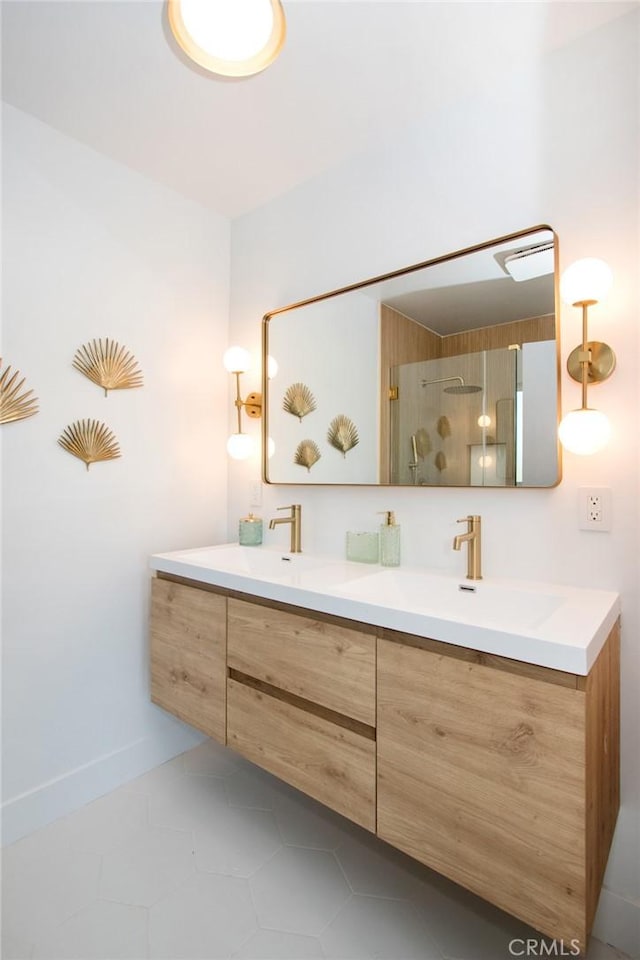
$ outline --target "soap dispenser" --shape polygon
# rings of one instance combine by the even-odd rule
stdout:
[[[395,516],[393,511],[381,511],[385,516],[385,520],[380,527],[380,562],[382,566],[395,567],[400,565],[400,527],[395,520]]]

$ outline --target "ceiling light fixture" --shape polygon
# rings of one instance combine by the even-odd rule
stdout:
[[[189,57],[203,68],[215,74],[230,77],[247,77],[262,71],[276,59],[284,43],[286,32],[285,16],[280,0],[168,0],[168,19],[172,32],[180,46]]]

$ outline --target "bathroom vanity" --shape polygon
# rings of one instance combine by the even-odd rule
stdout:
[[[423,571],[371,571],[358,564],[230,545],[154,556],[151,618],[151,700],[421,862],[552,937],[587,945],[619,806],[619,607],[616,593],[484,580],[472,596],[445,592],[459,581]],[[413,597],[422,575],[422,595]]]

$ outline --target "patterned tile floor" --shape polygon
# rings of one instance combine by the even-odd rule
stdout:
[[[509,960],[509,941],[538,936],[524,925],[440,877],[217,744],[208,741],[65,818],[4,849],[2,863],[2,960],[160,960],[232,958],[247,960],[408,960],[449,958],[456,960]],[[588,960],[616,960],[624,955],[592,939]]]

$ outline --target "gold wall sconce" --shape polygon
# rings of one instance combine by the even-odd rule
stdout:
[[[223,357],[223,363],[226,370],[234,375],[236,379],[236,395],[234,403],[237,414],[237,432],[231,435],[227,442],[227,452],[232,459],[243,460],[251,456],[254,451],[254,439],[242,431],[242,410],[244,409],[248,417],[258,420],[262,415],[262,394],[257,392],[250,392],[243,401],[241,394],[240,376],[251,368],[251,358],[249,352],[241,347],[233,346],[226,351]],[[277,375],[278,365],[274,358],[269,355],[267,363],[267,374],[269,380]],[[268,443],[269,457],[273,454],[275,448],[270,437]]]
[[[262,395],[257,392],[250,392],[244,401],[241,395],[240,377],[250,369],[251,361],[248,351],[241,347],[233,346],[226,351],[223,357],[223,363],[226,370],[235,376],[236,382],[236,397],[234,402],[237,415],[237,432],[231,435],[227,442],[227,452],[232,459],[242,460],[246,459],[253,453],[254,447],[253,438],[242,431],[242,408],[251,419],[259,419],[262,414]]]
[[[170,28],[178,44],[190,59],[209,72],[226,77],[247,77],[262,71],[274,61],[281,51],[286,35],[286,21],[280,0],[172,0],[168,0],[167,12]]]
[[[587,401],[588,385],[603,382],[612,374],[616,363],[615,353],[608,344],[588,339],[588,308],[605,298],[612,284],[612,272],[604,261],[593,258],[586,258],[575,262],[563,273],[560,285],[561,298],[565,302],[582,309],[582,343],[572,351],[567,360],[567,369],[572,378],[582,384],[582,403],[580,408],[571,411],[563,417],[559,427],[559,438],[564,448],[576,454],[587,455],[597,452],[605,446],[610,438],[611,430],[608,418],[600,411],[589,407]]]

